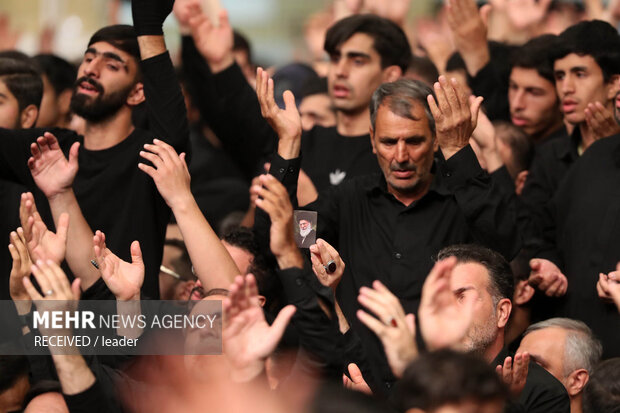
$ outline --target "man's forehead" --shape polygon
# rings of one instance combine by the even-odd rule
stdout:
[[[466,262],[462,263],[457,263],[452,272],[451,285],[452,290],[464,289],[469,289],[473,288],[480,291],[486,289],[489,284],[489,273],[485,266],[476,262]]]
[[[381,104],[377,109],[375,125],[377,133],[381,130],[390,129],[401,124],[408,124],[411,129],[412,135],[414,131],[424,131],[423,135],[430,134],[430,126],[422,103],[411,99],[408,100],[409,106],[409,114],[411,118],[404,116],[405,106],[397,103],[388,97]]]
[[[137,62],[134,56],[119,48],[110,43],[104,41],[100,41],[91,44],[86,48],[85,54],[91,52],[100,54],[104,54],[104,53],[117,55],[123,62],[129,65],[133,65],[137,63]]]
[[[342,54],[355,52],[359,52],[378,56],[378,52],[374,48],[374,39],[369,35],[365,33],[360,32],[354,34],[349,38],[340,44],[336,49]]]
[[[513,67],[510,76],[510,80],[516,83],[522,84],[523,87],[529,85],[539,87],[550,86],[548,87],[554,88],[553,83],[546,78],[541,76],[535,68]]]
[[[559,67],[566,68],[566,66],[573,67],[579,66],[594,67],[599,67],[592,55],[584,54],[570,53],[565,56],[554,61],[554,68],[556,71]]]

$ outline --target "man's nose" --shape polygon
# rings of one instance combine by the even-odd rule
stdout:
[[[409,158],[409,154],[407,150],[406,143],[403,141],[399,141],[396,146],[396,150],[395,159],[400,164],[408,162]]]

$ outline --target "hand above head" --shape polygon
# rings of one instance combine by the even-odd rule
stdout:
[[[219,23],[216,27],[213,23],[208,15],[203,12],[198,4],[193,4],[189,6],[190,17],[188,22],[196,48],[206,60],[210,68],[213,73],[218,73],[232,65],[234,61],[233,47],[234,43],[233,30],[230,24],[226,10],[220,10],[218,17]]]
[[[271,221],[270,238],[270,247],[272,252],[276,257],[281,268],[283,263],[280,262],[281,257],[288,254],[297,254],[301,258],[294,238],[293,219],[293,209],[286,188],[273,176],[269,174],[259,175],[259,185],[252,186],[251,193],[256,196],[255,204],[269,215]]]
[[[420,306],[418,312],[418,317],[421,334],[429,350],[435,350],[452,346],[460,342],[469,329],[473,318],[473,308],[478,297],[473,290],[463,299],[457,298],[451,288],[450,283],[453,270],[457,262],[456,257],[449,257],[436,263],[425,281],[423,286]]]
[[[134,240],[130,248],[132,263],[122,260],[107,248],[105,242],[105,234],[100,231],[96,231],[93,242],[96,260],[103,279],[110,290],[119,301],[136,300],[140,300],[140,290],[144,281],[145,269],[139,242]]]
[[[78,154],[80,143],[77,142],[72,145],[69,152],[69,160],[66,159],[61,149],[55,136],[49,132],[45,132],[43,136],[39,137],[35,143],[31,144],[31,156],[28,161],[28,166],[35,182],[38,188],[45,194],[48,199],[56,196],[71,189],[74,180],[78,170]]]
[[[593,132],[596,140],[600,139],[620,133],[620,126],[614,116],[613,112],[604,107],[600,102],[588,103],[585,113],[585,119],[587,124]]]
[[[69,215],[65,213],[60,215],[56,233],[49,230],[39,214],[36,207],[32,193],[22,193],[19,213],[25,241],[28,251],[33,260],[52,260],[59,265],[65,258],[69,220]]]
[[[530,261],[531,272],[527,283],[543,292],[548,296],[559,297],[566,294],[568,283],[566,277],[554,263],[545,259],[535,258]]]
[[[50,260],[45,261],[39,260],[30,268],[43,294],[41,296],[28,277],[22,278],[25,289],[39,311],[76,311],[81,293],[80,288],[80,279],[76,278],[71,285],[66,275],[59,265]]]
[[[173,13],[183,33],[184,33],[190,29],[189,22],[193,15],[201,11],[200,6],[200,0],[175,0],[173,7]]]
[[[317,239],[315,244],[310,247],[312,266],[313,271],[319,282],[323,285],[330,288],[335,294],[335,292],[345,270],[345,263],[341,258],[337,250],[324,240],[320,238]]]
[[[473,76],[490,61],[490,57],[487,42],[487,24],[491,6],[487,4],[478,10],[477,3],[473,0],[450,0],[447,6],[447,20],[453,35],[454,42],[466,65],[468,73]]]
[[[274,93],[274,84],[268,73],[261,68],[257,68],[257,84],[256,91],[261,109],[261,113],[278,135],[280,143],[285,142],[292,144],[291,149],[297,152],[290,152],[295,156],[283,156],[289,154],[284,154],[280,153],[280,144],[279,149],[280,156],[286,159],[297,157],[302,133],[301,118],[295,103],[295,99],[293,93],[289,90],[284,92],[283,97],[285,105],[285,109],[280,109],[275,102]]]
[[[32,263],[26,245],[25,235],[22,228],[20,227],[15,231],[11,232],[9,249],[12,260],[12,266],[9,279],[9,290],[12,301],[25,300],[31,300],[23,284],[23,278],[30,276]]]
[[[348,370],[350,378],[343,373],[343,386],[348,389],[351,390],[359,391],[365,394],[372,395],[372,391],[369,386],[364,379],[361,371],[358,366],[354,363],[350,363],[348,366]]]
[[[133,25],[138,36],[150,35],[157,36],[163,35],[163,24],[168,15],[172,12],[174,0],[132,0],[131,2]]]
[[[552,0],[507,0],[506,3],[505,11],[512,25],[518,30],[524,30],[532,27],[542,22],[546,15]]]
[[[514,356],[514,360],[511,356],[505,358],[503,365],[499,364],[496,368],[496,371],[510,390],[511,394],[514,398],[518,398],[525,387],[529,366],[530,355],[526,352],[518,353]]]
[[[418,351],[415,341],[415,318],[413,314],[406,315],[398,298],[391,293],[380,281],[375,281],[372,288],[362,287],[357,301],[375,314],[376,318],[362,310],[358,310],[357,317],[381,339],[391,370],[397,378],[401,377],[407,365],[417,357]]]
[[[227,357],[231,365],[232,379],[239,382],[249,381],[262,372],[266,358],[274,351],[295,311],[295,307],[291,305],[284,307],[280,312],[271,326],[267,324],[263,310],[259,303],[256,281],[252,273],[244,276],[237,276],[234,283],[229,288],[229,295],[222,303],[224,315],[223,338],[224,353]]]
[[[435,121],[437,140],[445,158],[448,159],[457,152],[468,144],[473,132],[477,125],[478,114],[483,98],[479,97],[473,100],[471,104],[463,86],[454,78],[448,79],[444,76],[440,76],[439,81],[434,84],[434,88],[436,100],[430,94],[427,99]]]
[[[178,155],[172,146],[160,140],[155,139],[152,144],[144,144],[145,150],[140,152],[140,156],[151,162],[153,166],[142,163],[138,164],[139,169],[148,174],[154,181],[161,195],[172,210],[186,206],[193,198],[190,188],[190,176],[185,159],[185,152]]]

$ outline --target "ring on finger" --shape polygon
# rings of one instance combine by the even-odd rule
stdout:
[[[335,272],[337,267],[337,266],[334,260],[329,260],[326,265],[324,265],[325,272],[328,274],[331,274]]]

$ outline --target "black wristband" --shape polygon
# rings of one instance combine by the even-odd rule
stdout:
[[[32,310],[27,313],[28,314],[18,315],[18,319],[19,319],[21,325],[24,326],[28,327],[32,329],[33,321],[33,314]]]

